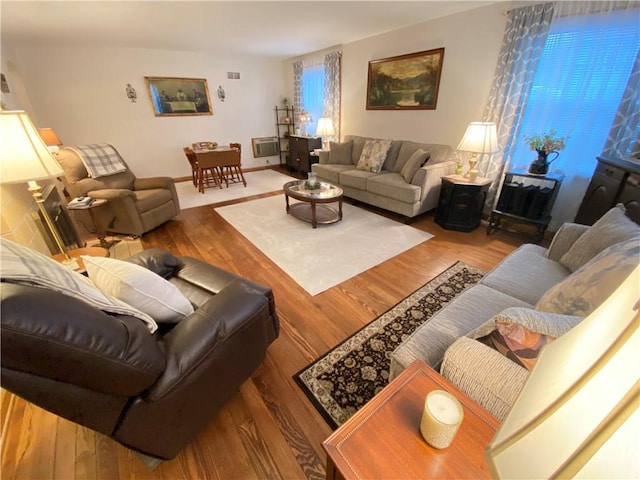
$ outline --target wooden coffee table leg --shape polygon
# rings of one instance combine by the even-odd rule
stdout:
[[[342,220],[343,216],[343,213],[342,209],[343,201],[341,196],[339,199],[339,220]]]
[[[288,215],[290,207],[289,204],[289,197],[285,192],[286,209],[286,212]]]
[[[312,228],[316,229],[317,225],[316,206],[316,202],[312,201],[313,202],[310,202],[311,207],[312,219]]]

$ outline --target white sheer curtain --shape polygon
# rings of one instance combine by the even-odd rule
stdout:
[[[562,223],[573,220],[596,165],[596,156],[601,154],[620,104],[640,48],[640,2],[555,2],[554,17],[519,127],[512,132],[512,138],[517,140],[509,159],[511,166],[527,168],[535,156],[522,137],[534,133],[546,132],[552,128],[566,138],[566,148],[551,166],[550,171],[564,174],[565,178],[552,212],[551,230],[556,230]]]

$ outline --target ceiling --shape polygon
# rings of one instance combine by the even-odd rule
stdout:
[[[497,2],[476,0],[471,1],[223,1],[16,1],[0,0],[2,42],[36,45],[61,46],[75,45],[140,48],[202,52],[224,51],[236,54],[266,55],[288,58],[351,42],[400,28]]]

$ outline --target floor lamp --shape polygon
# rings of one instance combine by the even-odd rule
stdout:
[[[637,453],[640,442],[640,364],[638,360],[640,349],[640,267],[639,265],[608,299],[574,328],[546,346],[542,351],[518,398],[487,449],[486,456],[493,478],[566,478],[607,479],[640,478],[640,458]]]
[[[68,264],[76,263],[74,259],[69,256],[59,233],[45,208],[40,186],[38,185],[37,180],[49,179],[61,176],[65,173],[50,152],[25,111],[0,111],[0,159],[1,173],[0,180],[3,184],[28,183],[28,187],[58,248],[65,258],[63,263]]]

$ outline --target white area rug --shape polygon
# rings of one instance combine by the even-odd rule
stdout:
[[[228,189],[224,184],[222,189],[210,187],[205,189],[204,193],[199,193],[197,189],[191,181],[179,182],[175,184],[181,208],[184,209],[210,204],[223,202],[260,194],[281,190],[283,186],[286,182],[294,180],[294,178],[280,173],[270,169],[248,172],[244,173],[247,184],[245,188],[242,183],[229,184]]]
[[[343,220],[335,224],[321,225],[314,229],[308,224],[286,213],[284,194],[243,203],[216,208],[219,214],[281,268],[311,295],[320,293],[433,237],[433,235],[348,204],[343,203]]]

